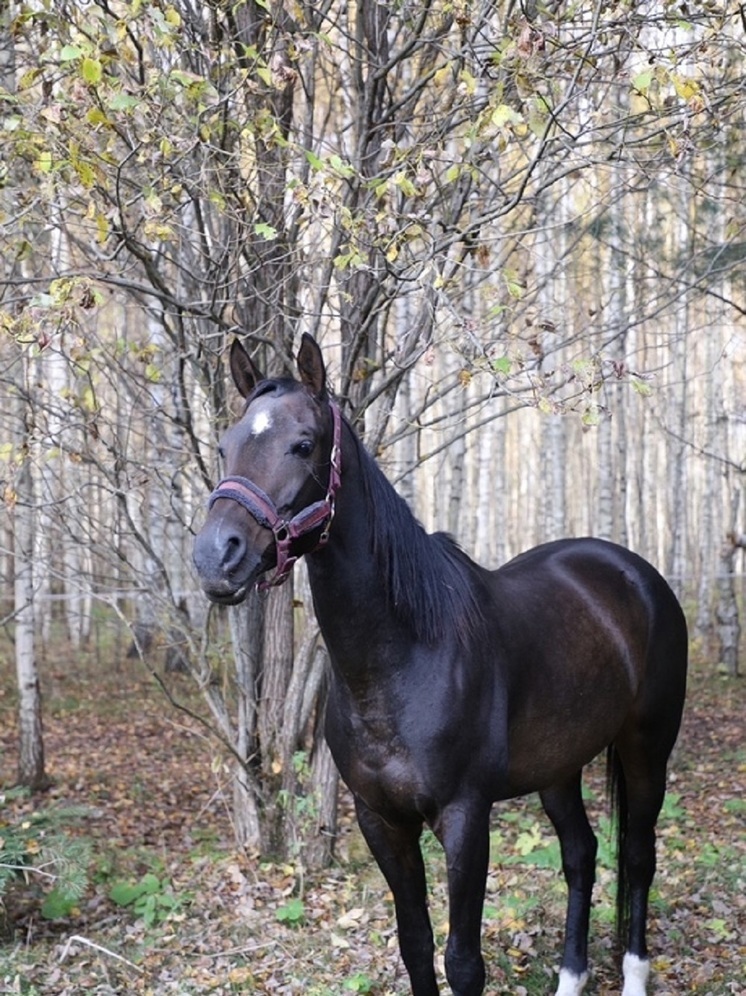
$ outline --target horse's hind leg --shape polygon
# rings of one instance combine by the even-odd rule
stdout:
[[[622,996],[646,996],[649,962],[646,938],[649,893],[656,868],[656,824],[665,795],[666,763],[658,758],[655,750],[640,743],[635,735],[617,741],[616,748],[623,771],[623,785],[620,784],[617,817],[620,822],[619,886],[625,899],[619,906],[619,925],[625,950],[623,962],[624,986]]]
[[[541,792],[541,801],[558,835],[561,847],[563,870],[568,889],[568,899],[564,947],[557,996],[579,996],[588,980],[587,957],[589,923],[592,891],[594,882],[597,845],[596,838],[588,821],[581,793],[581,775],[579,771],[570,781]]]

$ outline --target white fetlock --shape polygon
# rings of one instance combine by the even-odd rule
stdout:
[[[580,976],[567,969],[561,968],[559,975],[559,982],[555,996],[580,996],[588,980],[588,973],[584,972]]]
[[[622,996],[646,996],[647,990],[647,982],[650,970],[650,964],[648,959],[643,959],[627,951],[624,956],[623,963],[623,970],[624,984]]]

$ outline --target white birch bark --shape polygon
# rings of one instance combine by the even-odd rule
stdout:
[[[30,441],[33,430],[21,411],[20,424],[24,426],[27,436],[22,446],[23,458],[15,481],[14,529],[15,658],[19,699],[19,749],[18,780],[20,784],[35,790],[42,788],[47,784],[45,766],[42,721],[41,690],[36,658],[35,619],[34,551],[36,518],[36,495]]]
[[[668,438],[668,521],[669,553],[666,566],[669,580],[677,594],[682,595],[687,579],[686,531],[687,525],[686,476],[688,395],[687,390],[688,359],[687,336],[689,321],[688,297],[685,297],[675,312],[673,318],[673,332],[670,343],[670,358],[668,392],[668,423],[671,429]],[[689,239],[690,187],[683,176],[678,178],[677,201],[677,218],[674,226],[672,252],[674,259],[688,248]]]
[[[551,192],[542,192],[537,209],[537,221],[539,241],[536,251],[535,274],[539,290],[538,302],[541,326],[551,330],[550,335],[568,339],[574,322],[570,304],[570,278],[565,257],[567,246],[567,227],[571,210],[569,185],[563,181],[555,200]],[[562,414],[546,414],[542,421],[540,446],[542,501],[542,540],[551,540],[563,537],[567,531],[566,454],[567,439],[565,422]],[[553,353],[550,360],[542,361],[542,373],[546,367],[555,368],[560,363],[563,353],[561,349]]]
[[[13,343],[10,349],[10,369],[15,371],[14,386],[11,390],[8,409],[4,414],[11,416],[9,431],[13,444],[18,467],[13,484],[12,513],[13,543],[13,584],[15,659],[18,694],[19,740],[18,783],[33,789],[44,788],[47,783],[45,767],[40,683],[36,655],[36,608],[34,568],[36,529],[36,490],[34,458],[34,417],[33,400],[36,387],[30,346],[19,346]],[[15,56],[14,39],[9,29],[15,6],[12,2],[5,13],[0,13],[0,81],[9,93],[15,92]]]
[[[735,579],[735,563],[738,546],[736,531],[740,501],[740,490],[734,489],[732,498],[730,519],[731,523],[730,534],[721,547],[720,562],[717,584],[716,628],[717,632],[717,662],[729,675],[736,676],[739,672],[739,656],[741,629]]]

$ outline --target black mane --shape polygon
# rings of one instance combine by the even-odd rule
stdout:
[[[370,509],[374,510],[371,539],[373,552],[386,586],[391,606],[398,616],[411,627],[417,639],[432,646],[453,633],[465,644],[469,635],[473,634],[482,617],[478,597],[478,568],[450,535],[441,532],[428,534],[413,514],[407,503],[396,491],[356,435],[351,432],[357,446],[359,466]]]

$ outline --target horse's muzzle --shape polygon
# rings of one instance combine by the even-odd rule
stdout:
[[[262,575],[273,566],[272,557],[274,546],[271,535],[268,547],[264,554],[258,552],[248,543],[245,535],[241,529],[226,528],[227,522],[223,519],[217,521],[208,519],[203,529],[196,535],[193,550],[193,561],[203,589],[209,599],[218,604],[234,605],[240,603]]]

